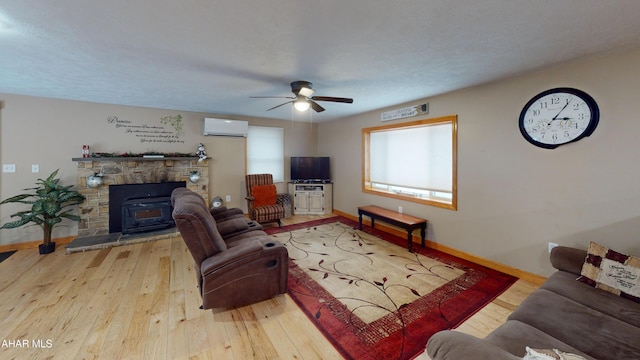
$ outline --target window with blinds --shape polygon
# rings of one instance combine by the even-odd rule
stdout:
[[[249,126],[247,138],[247,174],[256,174],[269,173],[273,175],[273,182],[284,182],[284,129],[276,127]]]
[[[439,118],[367,128],[363,129],[363,191],[451,209],[457,209],[456,174],[456,162],[457,116],[447,116]]]

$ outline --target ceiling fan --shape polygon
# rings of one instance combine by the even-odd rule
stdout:
[[[266,110],[269,111],[290,103],[299,111],[305,111],[310,107],[317,112],[321,112],[326,110],[315,101],[339,102],[344,103],[353,103],[353,99],[349,98],[321,96],[312,96],[315,92],[312,88],[313,84],[307,81],[295,81],[291,83],[291,90],[295,96],[294,97],[288,96],[253,96],[249,98],[278,98],[291,99],[291,100]]]

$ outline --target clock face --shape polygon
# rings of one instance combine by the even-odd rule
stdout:
[[[595,129],[599,120],[599,109],[593,98],[583,91],[570,88],[556,88],[538,94],[527,103],[521,112],[519,122],[520,130],[525,139],[536,146],[551,149],[580,139],[591,134]]]

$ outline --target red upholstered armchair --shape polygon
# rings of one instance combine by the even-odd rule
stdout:
[[[249,217],[259,223],[276,222],[281,226],[280,219],[285,217],[285,211],[284,204],[285,202],[284,195],[279,195],[273,182],[272,174],[248,174],[246,178],[247,201]]]

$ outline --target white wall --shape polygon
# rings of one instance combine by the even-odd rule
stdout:
[[[506,80],[396,106],[389,109],[430,102],[430,117],[458,114],[458,212],[367,194],[361,192],[361,128],[380,125],[380,110],[319,125],[318,133],[318,154],[331,157],[334,185],[334,208],[356,216],[358,205],[374,204],[394,209],[401,205],[406,213],[429,219],[428,239],[488,259],[545,276],[553,271],[548,261],[547,242],[584,248],[593,240],[621,251],[640,255],[640,189],[640,171],[637,167],[640,150],[640,117],[635,108],[640,99],[640,49],[630,52],[609,54],[563,64]],[[587,92],[597,100],[601,114],[600,123],[591,137],[553,150],[538,148],[526,142],[519,132],[518,117],[526,102],[541,91],[556,87],[574,87]]]

